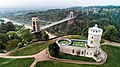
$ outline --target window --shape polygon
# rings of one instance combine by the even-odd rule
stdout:
[[[88,51],[87,54],[88,56]]]
[[[35,26],[33,26],[33,31],[35,31]]]
[[[79,50],[76,52],[79,57],[80,54],[80,50]]]
[[[74,49],[73,48],[72,53],[74,53]]]
[[[33,25],[35,25],[35,22],[33,22]]]
[[[93,44],[93,41],[91,41],[90,44]]]
[[[81,54],[85,53],[83,52],[82,50]]]
[[[93,40],[93,35],[92,38]]]

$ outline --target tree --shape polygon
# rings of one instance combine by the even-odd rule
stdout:
[[[8,22],[5,24],[6,23],[1,23],[0,26],[0,31],[1,33],[5,33],[9,31],[15,31],[15,27],[13,23],[12,22]]]
[[[49,49],[48,49],[51,56],[56,57],[59,53],[59,49],[60,49],[58,45],[56,43],[52,43],[54,44],[49,45]]]
[[[1,40],[0,43],[0,49],[5,49],[5,45],[7,44],[4,44]]]
[[[8,37],[10,40],[13,39],[20,39],[20,38],[15,31],[10,31],[6,33]]]
[[[97,20],[92,20],[91,22],[90,20],[89,26],[91,27],[95,25],[96,24],[100,25],[99,24],[99,21]]]
[[[42,35],[41,39],[44,40],[48,40],[49,38],[48,34],[45,33],[45,31],[42,31],[41,37]]]
[[[25,45],[22,43],[20,43],[16,46],[19,48],[23,47]]]
[[[108,40],[113,40],[111,39],[115,37],[117,33],[117,29],[114,27],[116,26],[110,25],[105,28],[105,33],[104,31],[103,37]]]
[[[5,24],[6,25],[5,23],[1,23],[0,26],[0,32],[2,33],[6,33],[7,32],[6,28]]]
[[[15,31],[15,27],[13,23],[11,22],[7,22],[5,26],[6,26],[7,33],[9,31]]]
[[[7,50],[10,50],[15,49],[20,42],[20,40],[16,39],[12,39],[14,40],[10,40],[6,43],[9,44],[7,46]]]
[[[33,37],[31,33],[28,29],[23,29],[25,30],[21,30],[20,33],[20,37],[26,41],[29,42],[31,42]]]
[[[2,43],[7,43],[8,39],[6,35],[1,33],[0,34],[0,41],[4,42]]]

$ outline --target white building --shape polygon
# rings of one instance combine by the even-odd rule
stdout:
[[[100,46],[101,36],[103,31],[100,27],[99,29],[97,25],[93,26],[95,27],[90,27],[88,33],[88,41],[86,40],[73,39],[69,40],[71,39],[61,39],[56,41],[56,42],[60,48],[60,52],[67,53],[68,54],[81,56],[88,57],[92,58],[98,62],[100,62],[102,59],[101,54],[102,54]],[[61,41],[65,41],[69,42],[66,44],[65,42],[61,43]],[[77,41],[77,45],[76,43]],[[80,46],[77,46],[78,45]]]

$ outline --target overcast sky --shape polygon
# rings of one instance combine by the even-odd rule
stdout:
[[[120,0],[0,0],[0,8],[4,8],[15,7],[33,7],[37,6],[42,7],[63,7],[61,8],[65,7],[78,6],[85,6],[100,5],[120,5]]]

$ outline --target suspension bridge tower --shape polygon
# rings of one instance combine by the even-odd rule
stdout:
[[[69,20],[68,21],[68,25],[69,25],[73,24],[74,20],[74,13],[72,12],[70,12],[69,18],[73,18]]]
[[[39,21],[38,17],[32,17],[32,31],[35,33],[40,32],[40,30],[38,22]]]

